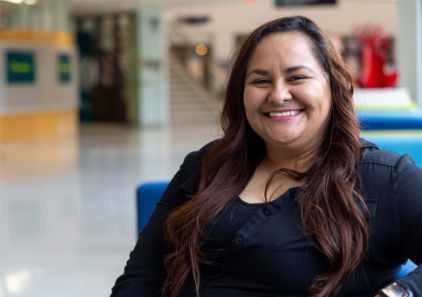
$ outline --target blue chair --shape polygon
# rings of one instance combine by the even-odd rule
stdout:
[[[136,193],[137,211],[137,217],[138,235],[146,225],[150,217],[156,206],[156,204],[160,199],[166,188],[169,182],[167,181],[163,181],[161,182],[150,182],[144,183],[138,186]],[[416,269],[417,265],[409,260],[402,268],[399,272],[395,277],[395,279],[403,277],[407,275],[411,272]]]
[[[136,191],[137,217],[137,230],[139,234],[146,225],[150,217],[156,206],[156,204],[160,199],[165,190],[169,183],[169,181],[162,181],[160,182],[149,182],[139,185]]]
[[[402,267],[402,268],[394,278],[394,279],[398,279],[406,276],[417,268],[418,266],[410,260],[408,260]]]
[[[422,111],[414,110],[405,110],[401,111],[365,111],[357,112],[356,115],[361,125],[362,130],[417,130],[422,129]]]

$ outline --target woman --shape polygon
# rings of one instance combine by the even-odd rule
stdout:
[[[179,171],[170,183],[133,251],[122,276],[117,281],[111,296],[371,296],[379,295],[394,296],[422,296],[422,271],[419,267],[415,272],[391,285],[392,279],[408,257],[418,264],[422,261],[422,170],[415,166],[411,157],[380,150],[373,144],[359,138],[359,128],[353,110],[353,81],[351,73],[325,33],[309,19],[300,16],[279,19],[263,25],[254,31],[240,49],[229,80],[222,118],[224,137],[187,156]]]

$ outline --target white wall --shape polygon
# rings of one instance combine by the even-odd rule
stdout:
[[[76,109],[79,103],[78,84],[78,78],[76,57],[76,51],[73,47],[65,46],[48,45],[20,42],[14,42],[2,40],[0,43],[0,114],[4,114],[65,109]],[[9,84],[7,81],[6,54],[9,50],[16,51],[33,52],[35,63],[35,82],[32,84]],[[59,54],[69,54],[71,61],[71,80],[67,83],[60,83],[58,80],[58,70],[57,66]]]
[[[422,88],[421,84],[422,74],[422,37],[421,33],[422,25],[422,0],[398,0],[398,14],[399,18],[398,33],[398,65],[401,72],[400,85],[409,89],[410,97],[417,101],[418,108],[422,109]]]
[[[235,37],[239,34],[247,34],[264,22],[281,17],[299,14],[306,16],[314,20],[324,29],[331,33],[337,32],[344,34],[350,33],[354,24],[380,24],[385,28],[386,32],[394,36],[397,32],[397,5],[395,1],[345,0],[337,0],[338,4],[334,6],[326,5],[322,6],[278,8],[273,5],[274,0],[256,0],[256,3],[244,3],[240,1],[235,3],[218,4],[189,7],[172,8],[165,11],[165,18],[168,25],[174,26],[180,16],[209,16],[211,21],[204,25],[194,26],[178,25],[178,28],[194,42],[203,42],[212,44],[214,58],[218,61],[224,62],[235,45]]]

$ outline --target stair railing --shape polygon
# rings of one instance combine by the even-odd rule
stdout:
[[[208,92],[207,98],[211,100],[211,104],[221,110],[224,99],[224,97],[226,86],[226,82],[227,72],[214,61],[212,59],[208,59],[204,66],[205,73],[204,74],[206,78],[202,84],[196,81],[186,68],[184,63],[177,55],[171,54],[171,58],[178,62],[177,65],[184,68],[184,74],[189,76],[191,82],[195,82],[196,85],[200,85],[204,91]],[[167,31],[168,33],[168,41],[170,42],[170,46],[190,46],[193,44],[185,34],[184,34],[175,28],[178,26],[170,24]],[[178,67],[180,71],[182,70]]]
[[[174,71],[176,71],[179,76],[194,89],[195,89],[197,93],[201,95],[199,99],[204,98],[206,104],[210,105],[212,107],[216,110],[220,111],[222,109],[222,105],[223,101],[218,97],[214,96],[209,90],[205,88],[203,84],[199,83],[193,77],[186,68],[185,66],[175,54],[170,53],[170,68]]]

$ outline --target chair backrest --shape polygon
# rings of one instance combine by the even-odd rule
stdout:
[[[410,260],[408,260],[406,264],[403,265],[401,270],[399,272],[395,277],[394,279],[396,279],[401,278],[406,276],[417,268],[418,266]]]
[[[137,211],[137,219],[138,235],[146,225],[149,219],[157,204],[169,183],[168,181],[162,181],[160,182],[150,182],[144,183],[138,186],[136,193]],[[402,268],[398,274],[396,275],[395,279],[400,278],[405,276],[414,270],[418,266],[409,260]]]
[[[361,125],[362,130],[418,130],[422,129],[422,112],[413,110],[389,111],[365,111],[357,112],[357,117]]]
[[[137,227],[138,235],[146,225],[149,219],[157,204],[169,183],[169,181],[162,181],[158,182],[149,182],[139,185],[136,191],[137,217]]]

